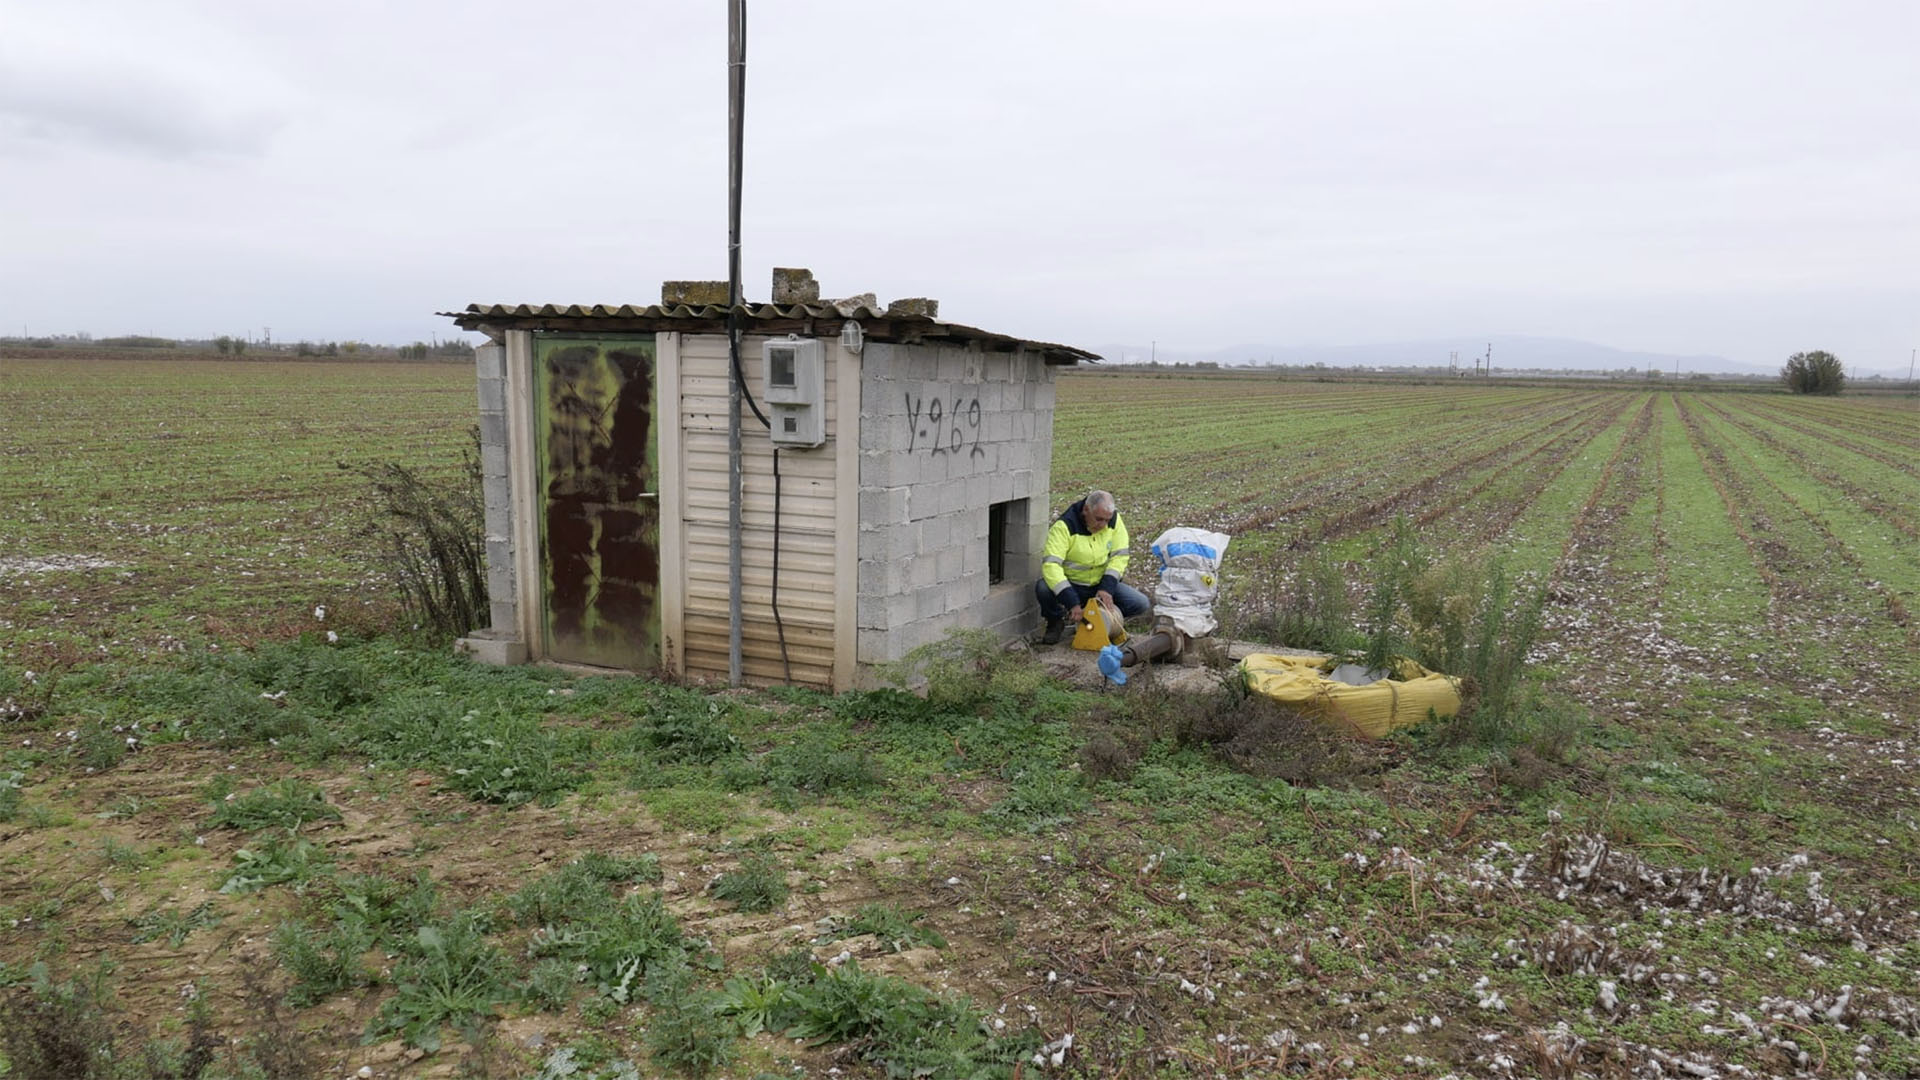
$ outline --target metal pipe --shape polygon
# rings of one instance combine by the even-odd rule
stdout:
[[[1147,635],[1132,637],[1120,646],[1122,666],[1129,667],[1175,653],[1178,649],[1178,643],[1173,634],[1166,632],[1158,632]]]
[[[729,302],[728,325],[730,356],[735,376],[729,383],[729,636],[728,667],[729,685],[737,687],[742,683],[742,557],[742,458],[740,405],[742,396],[739,354],[740,328],[738,314],[741,301],[740,238],[746,25],[745,0],[731,0],[729,7],[728,66],[729,180]]]

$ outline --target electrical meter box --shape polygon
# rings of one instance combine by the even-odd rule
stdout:
[[[824,444],[824,351],[821,341],[791,337],[768,341],[764,347],[763,392],[769,411],[771,441],[778,446],[817,447]]]

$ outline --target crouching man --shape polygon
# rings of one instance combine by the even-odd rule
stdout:
[[[1052,645],[1060,641],[1067,621],[1079,621],[1084,605],[1098,599],[1116,604],[1124,618],[1146,615],[1152,605],[1144,594],[1120,581],[1129,561],[1127,528],[1119,516],[1113,495],[1097,489],[1067,508],[1049,528],[1044,545],[1041,576],[1034,590],[1047,626],[1041,643]]]

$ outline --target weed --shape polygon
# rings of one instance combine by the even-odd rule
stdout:
[[[892,904],[870,903],[860,907],[852,918],[838,923],[822,941],[828,941],[863,935],[874,935],[888,952],[899,952],[922,946],[945,948],[948,942],[941,934],[929,927],[918,925],[925,916],[922,912],[907,912]]]
[[[1102,731],[1093,734],[1082,747],[1078,756],[1082,774],[1092,781],[1122,780],[1131,775],[1140,758],[1139,752],[1110,733]]]
[[[175,909],[155,909],[127,922],[134,931],[132,942],[139,944],[165,939],[170,947],[178,949],[195,930],[219,925],[221,917],[210,902],[205,902],[186,912]]]
[[[267,1080],[302,1080],[322,1074],[321,1064],[315,1051],[293,1017],[282,1011],[283,996],[260,967],[247,964],[240,971],[241,989],[251,1032],[240,1044],[249,1068],[236,1071],[237,1076]]]
[[[964,1002],[934,996],[902,980],[865,973],[855,961],[825,972],[803,986],[794,987],[781,1011],[787,1023],[785,1035],[820,1045],[848,1042],[859,1056],[877,1064],[894,1076],[1007,1076],[1038,1041],[1030,1032],[998,1039],[987,1030],[980,1015]]]
[[[572,758],[559,735],[540,726],[534,719],[499,708],[485,712],[470,709],[458,722],[452,746],[440,752],[439,761],[449,770],[448,786],[479,801],[509,805],[535,802],[550,806],[584,779],[586,775],[572,765]]]
[[[920,721],[930,719],[929,704],[917,695],[897,688],[882,688],[869,691],[850,691],[832,699],[831,708],[835,716],[851,724],[880,726]]]
[[[537,961],[529,970],[523,989],[523,998],[540,1009],[557,1012],[563,1010],[571,1000],[577,990],[582,972],[579,965],[556,957],[550,957]]]
[[[1361,638],[1353,624],[1353,604],[1348,592],[1347,569],[1325,549],[1316,549],[1272,577],[1284,583],[1267,602],[1267,610],[1251,622],[1246,632],[1288,647],[1339,653],[1357,648]]]
[[[290,836],[285,839],[271,837],[256,847],[238,849],[234,855],[234,866],[218,891],[222,893],[245,893],[279,884],[303,885],[323,868],[328,860],[323,850],[304,838]]]
[[[95,815],[102,820],[129,820],[137,816],[144,808],[145,802],[135,795],[122,795],[113,799],[106,809]]]
[[[0,771],[0,822],[11,822],[20,814],[23,804],[22,782],[27,774],[18,770]]]
[[[809,729],[796,739],[769,752],[761,763],[761,774],[767,784],[777,790],[796,790],[819,794],[838,791],[859,791],[878,786],[882,780],[877,769],[865,750],[849,747],[849,733],[836,724]]]
[[[583,1043],[560,1048],[547,1056],[532,1080],[641,1080],[641,1074],[631,1061],[624,1059],[613,1060],[611,1054],[598,1054],[587,1052]]]
[[[727,702],[709,695],[682,688],[664,686],[656,688],[646,717],[636,723],[640,742],[661,761],[706,764],[740,753],[740,743],[726,722],[732,708]]]
[[[373,671],[350,655],[314,642],[304,641],[264,645],[233,660],[237,673],[270,694],[281,695],[295,705],[322,715],[333,714],[371,702],[378,692],[378,681]]]
[[[1005,797],[985,811],[984,816],[1010,830],[1036,833],[1068,823],[1090,804],[1090,797],[1078,776],[1069,771],[1050,766],[1036,766],[1018,771]]]
[[[1370,564],[1371,591],[1363,609],[1367,642],[1361,662],[1368,669],[1389,669],[1399,657],[1413,655],[1411,637],[1401,617],[1401,610],[1416,581],[1428,571],[1432,558],[1419,544],[1410,521],[1404,515],[1394,518],[1389,537],[1377,551]]]
[[[764,912],[773,910],[785,902],[789,892],[784,869],[776,858],[766,852],[749,852],[736,869],[721,874],[710,886],[710,891],[718,898],[733,904],[743,912]]]
[[[741,818],[741,806],[726,793],[696,788],[669,788],[646,792],[643,797],[649,811],[667,827],[680,830],[711,833],[723,832]]]
[[[992,632],[981,629],[954,629],[940,640],[917,647],[900,660],[880,667],[878,674],[888,682],[901,687],[925,685],[926,709],[933,712],[974,713],[1002,698],[1024,699],[1040,691],[1051,682],[1044,668],[1027,655],[1008,651]]]
[[[736,976],[727,980],[721,989],[716,1008],[720,1015],[731,1016],[740,1035],[750,1038],[777,1025],[788,1006],[792,992],[783,980],[771,974],[756,977]],[[806,981],[812,981],[810,971]]]
[[[53,981],[44,964],[34,964],[28,985],[16,989],[0,1003],[0,1057],[9,1065],[8,1076],[59,1078],[63,1080],[110,1080],[120,1071],[119,1048],[112,1014],[113,1004],[107,981],[110,969],[104,965],[89,976]]]
[[[732,1034],[727,1023],[721,1020],[723,1000],[719,994],[696,991],[692,973],[683,961],[660,964],[648,973],[645,990],[652,1009],[646,1027],[646,1039],[652,1061],[665,1068],[692,1076],[703,1076],[730,1063],[732,1056]]]
[[[341,819],[341,813],[329,804],[323,791],[317,786],[299,778],[290,776],[255,789],[244,795],[228,794],[220,800],[207,824],[208,828],[227,828],[248,831],[277,827],[292,831],[309,822]]]
[[[342,874],[329,879],[333,894],[327,900],[327,907],[336,920],[361,922],[377,935],[388,936],[408,932],[431,920],[438,904],[438,888],[425,871],[420,871],[410,883],[375,874]]]
[[[407,1044],[432,1052],[438,1049],[443,1024],[471,1034],[492,1017],[498,1007],[514,997],[507,981],[511,966],[502,953],[485,939],[472,913],[458,913],[448,919],[420,927],[406,946],[405,957],[396,965],[392,978],[397,991],[370,1024],[369,1036],[396,1032]]]
[[[125,871],[136,871],[145,867],[148,861],[148,855],[140,849],[111,837],[105,837],[101,843],[100,856],[103,862],[114,869]]]
[[[80,765],[90,770],[103,771],[113,768],[125,759],[129,752],[129,738],[116,726],[102,719],[83,723],[78,729],[75,745]]]
[[[529,940],[528,953],[535,958],[556,957],[582,966],[586,976],[594,981],[599,992],[624,1005],[632,1000],[638,981],[654,963],[684,955],[691,947],[657,893],[635,894],[616,901],[602,893],[603,899],[588,899],[559,918],[536,929]]]
[[[505,900],[505,907],[513,920],[522,925],[551,925],[570,916],[583,917],[585,913],[608,909],[612,903],[607,883],[645,880],[657,882],[661,876],[657,856],[647,855],[634,859],[617,859],[596,853],[590,853],[528,883]]]
[[[438,482],[399,462],[388,462],[358,470],[370,485],[380,514],[364,531],[378,541],[384,568],[409,615],[421,625],[446,638],[463,634],[484,623],[488,615],[478,427],[463,455],[463,469],[457,481]]]
[[[377,936],[372,927],[358,919],[344,919],[322,934],[298,919],[285,921],[275,928],[271,941],[272,951],[295,980],[285,995],[288,1003],[295,1006],[313,1005],[340,991],[372,984],[377,980],[361,959],[375,944]]]

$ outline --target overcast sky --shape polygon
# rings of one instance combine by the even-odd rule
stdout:
[[[1449,336],[1536,335],[1774,365],[1796,349],[1830,348],[1852,367],[1904,371],[1920,336],[1920,3],[1904,0],[1249,2],[757,0],[750,5],[743,253],[748,297],[765,299],[772,265],[813,267],[828,295],[936,296],[943,318],[1042,340],[1210,348],[1242,343],[1355,344]],[[0,332],[258,336],[403,342],[453,331],[431,313],[481,302],[654,302],[661,279],[726,277],[725,0],[554,3],[183,0],[0,0]]]

